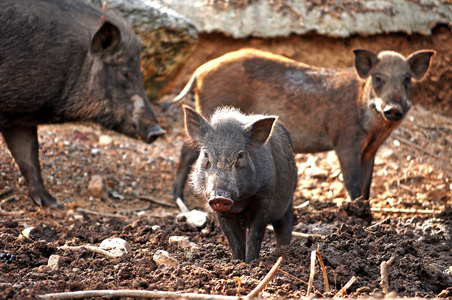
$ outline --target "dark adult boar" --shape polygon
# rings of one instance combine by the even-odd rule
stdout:
[[[200,153],[191,176],[191,182],[195,193],[203,197],[217,214],[220,225],[228,240],[234,257],[248,263],[259,257],[260,248],[267,224],[271,223],[275,230],[277,246],[290,244],[293,219],[292,197],[297,183],[297,169],[289,133],[275,116],[253,115],[245,115],[232,108],[220,108],[215,111],[209,122],[191,108],[184,106],[186,132],[192,142],[199,147]]]
[[[224,55],[203,65],[197,69],[187,85],[173,103],[181,100],[191,89],[195,88],[196,111],[208,117],[218,105],[230,105],[239,107],[245,112],[254,112],[278,115],[291,134],[295,153],[308,153],[335,150],[340,162],[346,188],[351,199],[368,199],[370,190],[375,155],[378,149],[394,128],[398,126],[410,108],[412,99],[412,79],[420,80],[428,70],[432,56],[435,52],[431,50],[417,51],[406,58],[397,52],[385,51],[377,55],[368,50],[360,49],[354,50],[355,60],[355,69],[333,69],[317,68],[280,56],[257,50],[247,49]],[[184,144],[176,179],[172,186],[175,197],[183,198],[183,191],[189,170],[198,154]]]
[[[57,206],[61,205],[44,187],[40,169],[38,153],[37,125],[41,124],[84,121],[90,121],[101,124],[105,127],[132,137],[140,137],[149,144],[165,132],[158,124],[144,91],[140,66],[140,41],[118,13],[108,10],[101,11],[76,0],[0,0],[0,130],[28,185],[29,197],[39,206]]]

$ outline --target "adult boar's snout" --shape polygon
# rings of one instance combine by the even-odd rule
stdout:
[[[149,103],[148,100],[135,94],[132,98],[133,104],[133,121],[136,127],[137,135],[147,143],[151,143],[155,141],[159,137],[165,134],[165,130],[160,127]]]
[[[153,127],[151,127],[149,131],[145,140],[145,142],[149,143],[149,144],[155,141],[158,137],[162,136],[167,132],[163,129],[156,123]]]

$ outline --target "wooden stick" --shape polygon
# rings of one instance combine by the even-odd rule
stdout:
[[[344,296],[348,288],[357,280],[355,276],[353,276],[347,283],[333,298],[340,298]]]
[[[246,297],[247,299],[256,297],[265,287],[268,283],[273,277],[277,271],[279,266],[282,261],[282,259],[284,258],[280,257],[279,258],[275,264],[269,272],[258,285],[258,286],[249,293]]]
[[[2,200],[1,199],[0,206],[0,215],[4,216],[11,215],[17,215],[22,214],[25,212],[23,211],[6,211],[2,208],[2,204],[17,199],[17,197],[16,195],[12,195],[8,197]]]
[[[302,237],[306,238],[310,237],[319,236],[321,235],[313,234],[308,234],[297,232],[292,231],[292,236]],[[274,230],[273,226],[269,225],[265,228],[271,231],[275,231]]]
[[[182,199],[178,197],[176,200],[176,203],[179,208],[180,209],[182,213],[186,213],[190,211],[185,204]]]
[[[371,208],[371,211],[380,212],[400,213],[407,213],[426,214],[431,214],[440,213],[443,211],[439,210],[435,210],[423,209],[425,210],[419,209],[408,209],[388,208]]]
[[[52,293],[44,295],[39,296],[40,299],[76,299],[96,297],[109,298],[116,298],[120,297],[123,298],[130,297],[154,299],[198,299],[205,300],[203,299],[224,300],[237,300],[244,299],[243,297],[231,296],[214,295],[206,294],[186,293],[174,292],[156,291],[134,290],[91,290],[89,291],[82,291],[58,293]]]
[[[103,216],[108,217],[125,218],[127,217],[122,215],[117,214],[105,213],[94,211],[82,208],[77,208],[76,212],[77,211],[82,212],[88,214]]]
[[[328,293],[330,291],[329,286],[328,278],[327,275],[326,270],[324,265],[323,260],[319,251],[317,250],[316,249],[316,254],[320,264],[322,271],[324,279],[325,292]]]
[[[162,206],[166,206],[176,208],[176,205],[172,204],[174,203],[170,203],[163,201],[159,200],[149,196],[140,196],[138,197],[141,201],[142,200],[150,202],[161,205]]]
[[[388,272],[389,267],[391,266],[394,261],[395,257],[393,256],[387,261],[383,261],[381,264],[381,278],[380,285],[382,288],[384,293],[387,294],[389,293],[389,289]]]
[[[312,289],[313,285],[314,278],[315,274],[315,266],[316,254],[316,250],[313,250],[311,253],[311,261],[310,276],[308,284],[308,287],[306,296],[309,297],[311,289]]]
[[[78,250],[84,248],[90,251],[98,253],[106,256],[109,258],[116,258],[118,257],[114,255],[107,251],[95,246],[87,245],[83,245],[85,246],[63,246],[57,247],[58,249],[65,250]]]
[[[438,159],[445,160],[446,158],[440,156],[426,149],[425,148],[415,144],[404,138],[398,135],[394,134],[393,137],[393,138],[398,140],[402,143],[421,152],[422,152]]]
[[[365,230],[367,230],[374,227],[378,226],[384,223],[389,220],[390,220],[390,217],[387,217],[387,218],[377,223],[367,227]]]
[[[269,272],[258,285],[255,289],[251,291],[248,295],[244,297],[203,294],[191,293],[170,292],[158,291],[128,290],[102,290],[80,291],[75,292],[53,293],[38,296],[41,299],[77,299],[93,297],[101,297],[105,298],[124,297],[154,298],[165,299],[198,299],[202,300],[206,299],[219,300],[239,300],[255,298],[259,292],[263,289],[272,278],[276,272],[282,260],[281,256]],[[77,247],[68,247],[72,249]]]
[[[290,277],[303,283],[304,284],[308,285],[308,283],[294,276],[289,273],[284,271],[279,268],[278,267],[278,271]]]

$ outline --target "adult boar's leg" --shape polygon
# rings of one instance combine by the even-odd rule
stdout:
[[[177,170],[176,178],[172,185],[172,193],[175,199],[180,198],[184,201],[184,190],[188,177],[193,165],[196,161],[199,155],[199,151],[193,149],[186,143],[184,143],[182,149]]]
[[[44,186],[39,161],[39,148],[37,134],[37,126],[32,126],[28,127],[22,126],[14,126],[2,131],[2,133],[8,147],[28,185],[28,190],[29,196],[38,206],[53,206],[60,207],[63,205],[53,198]]]

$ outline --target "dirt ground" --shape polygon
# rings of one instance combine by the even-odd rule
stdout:
[[[283,260],[278,271],[259,296],[266,299],[294,299],[306,295],[311,268],[311,251],[318,250],[325,265],[330,291],[326,291],[320,267],[317,262],[313,288],[317,297],[333,297],[354,275],[356,280],[342,296],[353,298],[371,296],[377,298],[384,297],[381,281],[381,263],[394,259],[387,272],[388,291],[399,297],[452,298],[452,216],[451,201],[452,115],[451,110],[452,54],[450,29],[440,27],[432,37],[395,35],[337,40],[320,37],[295,37],[278,40],[233,40],[217,35],[202,36],[198,48],[176,82],[175,91],[180,89],[196,66],[223,53],[245,46],[258,47],[321,66],[351,66],[350,49],[360,46],[374,50],[391,49],[407,54],[421,48],[432,48],[438,51],[429,75],[417,88],[417,102],[401,126],[395,130],[380,150],[376,162],[370,202],[375,221],[369,225],[340,213],[337,208],[346,198],[340,168],[334,153],[296,155],[300,180],[295,195],[295,232],[309,234],[309,237],[294,235],[290,246],[276,250],[274,234],[267,230],[259,260],[248,265],[232,259],[228,244],[213,216],[203,228],[193,228],[182,218],[176,218],[180,211],[175,207],[170,191],[184,138],[181,107],[177,106],[164,113],[157,111],[168,134],[150,146],[93,125],[42,126],[39,130],[41,161],[45,183],[52,194],[66,205],[62,210],[38,208],[28,199],[26,185],[1,138],[0,145],[0,299],[34,299],[41,295],[60,292],[125,289],[238,296],[248,294],[270,270],[280,256]],[[99,245],[105,238],[116,237],[127,240],[131,252],[119,258],[110,258],[86,248],[66,249],[62,246]],[[106,182],[108,193],[107,200],[88,195],[88,183],[94,175],[101,175]],[[190,209],[210,211],[186,189],[187,204]],[[159,250],[166,250],[173,259],[168,265],[157,265],[154,256]],[[172,236],[186,236],[196,247],[185,248],[169,241]],[[48,266],[49,257],[55,254],[62,257],[55,269]],[[20,237],[22,230],[34,226],[28,237]],[[166,101],[175,95],[170,95],[161,100]],[[160,200],[158,204],[148,199]]]

